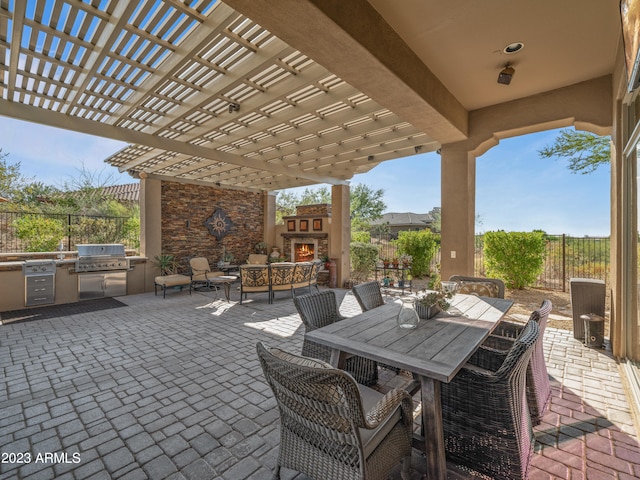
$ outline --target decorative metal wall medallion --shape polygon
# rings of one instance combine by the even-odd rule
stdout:
[[[208,229],[211,235],[215,236],[219,240],[226,236],[230,229],[235,225],[227,215],[220,207],[216,207],[211,217],[205,220],[204,224]]]

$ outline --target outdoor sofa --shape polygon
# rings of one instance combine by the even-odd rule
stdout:
[[[246,298],[248,293],[268,293],[269,303],[272,303],[275,293],[279,291],[290,291],[292,298],[298,288],[307,288],[311,293],[311,286],[317,287],[317,278],[322,262],[318,261],[311,262],[281,262],[261,265],[247,264],[239,266],[240,274],[240,304]]]

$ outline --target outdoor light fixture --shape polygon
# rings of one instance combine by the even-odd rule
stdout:
[[[500,84],[509,85],[515,72],[514,68],[513,68],[508,62],[500,73],[499,73],[497,81]]]
[[[228,107],[229,113],[238,112],[240,108],[240,105],[236,103],[230,103]]]

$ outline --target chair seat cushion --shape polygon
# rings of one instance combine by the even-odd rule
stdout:
[[[184,275],[178,274],[173,274],[175,275],[156,276],[154,280],[155,284],[165,287],[182,286],[189,285],[191,281],[190,277]]]
[[[399,405],[390,416],[389,414],[378,427],[374,429],[360,429],[360,433],[363,444],[365,458],[368,458],[396,425],[400,421],[401,417],[400,405]],[[363,409],[366,413],[373,409],[378,402],[383,398],[383,394],[364,385],[358,384],[359,389],[363,405]]]

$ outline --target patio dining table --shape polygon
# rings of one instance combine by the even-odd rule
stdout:
[[[440,390],[441,382],[449,382],[488,336],[514,303],[507,299],[480,297],[472,295],[455,294],[448,311],[439,313],[436,317],[421,321],[416,329],[403,329],[396,324],[396,317],[401,305],[394,303],[389,303],[327,326],[305,333],[307,339],[332,348],[331,365],[342,368],[348,354],[354,354],[412,372],[419,378],[422,404],[422,420],[424,427],[424,437],[415,437],[414,446],[425,450],[427,478],[445,480],[447,475]]]

